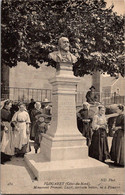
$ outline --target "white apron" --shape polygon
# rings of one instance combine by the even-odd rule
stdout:
[[[1,143],[1,152],[2,152],[8,155],[14,155],[14,132],[13,132],[9,122],[4,122],[5,125],[8,130],[8,132],[4,132],[6,131],[4,129]]]
[[[25,124],[30,123],[30,120],[29,115],[26,111],[20,112],[22,111],[19,111],[15,113],[12,119],[12,121],[17,123],[17,130],[14,130],[14,144],[15,148],[17,148],[21,150],[24,145],[28,144],[29,140],[29,135],[27,135],[26,130],[27,125]]]

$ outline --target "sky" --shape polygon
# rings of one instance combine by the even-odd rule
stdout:
[[[117,12],[119,15],[123,14],[121,15],[125,14],[125,1],[123,0],[105,0],[107,3],[107,7],[111,6],[113,2],[114,6],[113,11]]]

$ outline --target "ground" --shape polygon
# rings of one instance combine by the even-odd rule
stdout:
[[[109,166],[109,170],[107,174],[103,174],[98,173],[94,175],[87,177],[83,174],[83,178],[77,178],[77,179],[73,176],[72,178],[63,180],[62,182],[61,178],[57,181],[52,180],[44,181],[37,181],[33,174],[29,169],[26,164],[23,158],[19,158],[13,157],[11,161],[3,165],[1,165],[1,194],[55,194],[73,194],[71,193],[78,194],[122,194],[125,192],[124,187],[124,168],[122,167],[117,167],[109,160],[105,161]],[[109,148],[111,147],[111,143],[112,139],[110,136],[108,139],[109,144]],[[34,153],[33,142],[32,143],[32,151],[30,152]]]

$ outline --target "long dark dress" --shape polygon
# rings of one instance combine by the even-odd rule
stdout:
[[[101,161],[105,161],[106,159],[110,158],[108,144],[107,137],[106,126],[107,124],[105,116],[97,115],[95,115],[93,119],[93,126],[94,132],[93,132],[91,144],[89,148],[89,156],[96,159]],[[104,125],[105,127],[106,128],[101,128],[101,125]]]
[[[36,130],[35,126],[37,118],[37,117],[43,113],[43,110],[41,108],[39,109],[34,108],[31,113],[31,126],[30,139],[33,140],[35,139],[35,130]]]
[[[35,102],[30,102],[27,109],[29,113],[29,114],[31,118],[31,113],[34,108]]]
[[[111,156],[111,160],[120,165],[125,165],[124,156],[124,145],[125,141],[124,134],[124,115],[122,114],[121,113],[118,117],[117,115],[116,122],[115,126],[118,127],[118,126],[121,127],[121,128],[117,130],[114,134],[113,138],[112,143],[110,154]]]
[[[35,133],[34,146],[35,151],[36,153],[38,149],[39,149],[42,138],[42,133],[46,133],[47,129],[47,124],[44,122],[37,121],[35,125],[35,129],[36,129]]]
[[[10,160],[11,156],[14,155],[13,137],[13,134],[12,129],[10,125],[11,118],[11,114],[10,110],[7,110],[4,106],[1,111],[1,163],[3,163],[9,160]],[[5,129],[9,129],[8,130],[6,133]]]

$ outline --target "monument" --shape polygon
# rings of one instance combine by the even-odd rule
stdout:
[[[69,40],[65,37],[60,38],[58,43],[59,49],[58,51],[50,53],[48,57],[57,62],[57,69],[55,77],[50,80],[53,88],[52,99],[52,118],[50,127],[45,135],[44,133],[41,143],[40,154],[28,154],[25,156],[25,160],[31,169],[38,180],[42,180],[64,178],[81,177],[86,174],[88,175],[100,173],[107,173],[109,167],[103,163],[96,160],[88,157],[88,148],[86,145],[86,138],[83,137],[77,128],[76,115],[76,109],[75,100],[77,84],[80,79],[74,76],[72,69],[72,64],[76,62],[77,58],[69,52]]]

